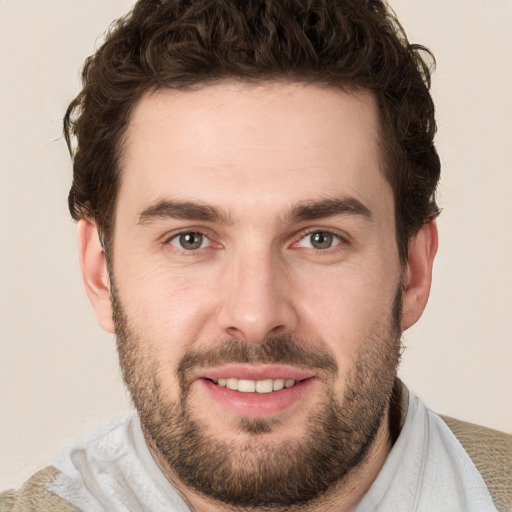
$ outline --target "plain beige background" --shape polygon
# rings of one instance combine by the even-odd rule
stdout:
[[[18,485],[34,471],[52,462],[61,449],[98,425],[128,409],[128,401],[119,377],[113,339],[99,330],[81,284],[75,245],[74,226],[68,215],[66,201],[72,168],[61,135],[61,120],[67,105],[79,89],[78,72],[85,57],[91,53],[108,24],[131,7],[129,0],[0,0],[0,346],[0,489]],[[444,210],[439,220],[440,246],[430,303],[421,322],[404,335],[407,348],[401,370],[402,379],[434,410],[512,433],[512,59],[512,0],[390,0],[412,40],[430,46],[439,60],[433,89],[438,111],[438,145],[443,163],[443,178],[438,199]]]

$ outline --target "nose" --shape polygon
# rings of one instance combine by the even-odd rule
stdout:
[[[292,302],[291,280],[284,264],[276,254],[253,254],[249,257],[238,257],[231,260],[224,273],[223,298],[218,316],[219,326],[228,337],[255,343],[261,343],[271,336],[289,334],[297,328],[298,318],[296,310]]]

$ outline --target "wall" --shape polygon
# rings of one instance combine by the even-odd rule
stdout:
[[[60,449],[107,418],[121,414],[129,404],[119,377],[113,339],[98,328],[82,288],[75,246],[74,226],[68,215],[66,201],[71,169],[61,133],[61,119],[68,103],[79,89],[78,69],[110,21],[130,8],[129,0],[89,1],[49,0],[0,0],[1,77],[0,82],[0,334],[0,489],[19,485],[32,472],[53,461]],[[402,379],[435,410],[512,433],[512,209],[511,90],[512,1],[494,0],[485,3],[474,0],[395,0],[391,2],[412,40],[430,46],[437,56],[438,68],[434,78],[434,94],[438,110],[439,131],[438,142],[444,174],[438,200],[445,210],[439,220],[440,244],[430,304],[422,320],[404,336],[407,347],[401,372]]]

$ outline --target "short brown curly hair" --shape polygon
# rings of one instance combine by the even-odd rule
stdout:
[[[130,13],[112,25],[102,46],[86,62],[82,74],[83,88],[69,106],[64,119],[64,134],[73,159],[73,181],[69,196],[69,208],[74,219],[95,218],[107,250],[112,237],[123,138],[134,104],[147,91],[162,88],[183,89],[199,84],[207,84],[229,79],[259,83],[263,81],[278,80],[312,83],[347,89],[369,90],[377,100],[380,119],[380,134],[387,179],[394,193],[397,240],[401,261],[407,261],[409,239],[426,223],[436,217],[439,212],[435,199],[435,193],[440,173],[440,163],[434,144],[436,127],[433,103],[430,94],[430,62],[434,62],[432,54],[424,47],[410,43],[395,16],[386,4],[379,0],[139,0]]]

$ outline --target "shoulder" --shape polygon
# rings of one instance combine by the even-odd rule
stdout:
[[[89,472],[91,467],[105,467],[121,457],[131,444],[131,424],[132,414],[108,422],[95,431],[64,451],[55,466],[49,466],[33,475],[17,490],[10,490],[0,493],[0,512],[39,512],[43,511],[62,512],[74,512],[78,509],[68,501],[86,494],[85,485],[83,481],[81,471]]]
[[[444,416],[441,416],[470,457],[483,478],[496,505],[501,512],[512,512],[512,435],[485,427]]]
[[[55,467],[50,466],[35,474],[17,491],[12,490],[0,493],[0,512],[37,512],[49,510],[53,512],[76,512],[76,509],[66,501],[51,492],[47,489],[47,485],[52,483],[60,472]]]

